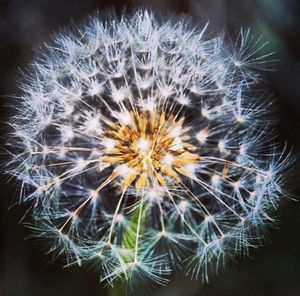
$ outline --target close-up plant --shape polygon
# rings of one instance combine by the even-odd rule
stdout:
[[[149,287],[151,296],[164,286],[172,286],[172,279],[178,274],[191,279],[200,286],[214,285],[215,279],[227,273],[234,262],[251,255],[253,250],[265,244],[269,229],[278,224],[276,213],[282,199],[292,206],[295,198],[290,194],[287,182],[295,164],[296,154],[277,134],[277,122],[274,114],[278,105],[276,98],[267,91],[265,73],[273,70],[278,62],[276,53],[270,48],[266,36],[242,27],[232,35],[223,30],[213,30],[209,21],[198,24],[189,16],[176,15],[162,16],[151,9],[139,9],[132,12],[95,12],[53,35],[45,44],[40,46],[30,63],[16,75],[18,94],[9,97],[10,114],[6,122],[4,171],[16,188],[13,205],[18,204],[24,209],[21,221],[25,226],[26,236],[40,242],[52,263],[73,269],[83,278],[95,273],[109,295],[140,295],[140,288]],[[164,295],[183,295],[167,291]]]

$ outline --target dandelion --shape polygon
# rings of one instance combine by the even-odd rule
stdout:
[[[214,37],[205,35],[207,28],[191,30],[185,21],[159,23],[148,11],[138,11],[130,18],[112,19],[104,23],[96,16],[71,35],[58,35],[39,60],[34,61],[28,78],[22,86],[23,93],[19,100],[16,114],[10,124],[14,128],[9,172],[23,183],[19,201],[32,206],[33,227],[39,236],[51,240],[50,251],[57,255],[65,253],[68,265],[90,262],[100,269],[101,279],[113,284],[117,278],[130,281],[140,277],[147,277],[159,283],[165,283],[172,270],[183,267],[191,277],[207,279],[210,272],[219,270],[227,259],[249,252],[248,248],[260,245],[263,226],[272,222],[271,211],[275,209],[282,192],[283,179],[281,174],[289,162],[289,155],[279,149],[270,133],[270,123],[266,118],[269,107],[257,90],[261,79],[255,68],[261,68],[268,55],[256,57],[261,50],[253,40],[249,31],[241,31],[235,44],[231,44],[221,35]]]

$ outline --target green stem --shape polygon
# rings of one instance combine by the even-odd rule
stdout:
[[[124,255],[122,259],[127,263],[133,262],[136,260],[136,256],[138,245],[139,238],[141,238],[144,232],[145,226],[145,222],[147,214],[147,207],[145,207],[143,202],[141,202],[141,205],[134,210],[131,216],[131,219],[129,223],[128,227],[123,236],[122,244],[122,248],[133,251],[133,255]],[[128,296],[128,284],[124,278],[114,280],[114,287],[110,287],[108,295],[111,296]],[[131,273],[128,270],[127,273]]]

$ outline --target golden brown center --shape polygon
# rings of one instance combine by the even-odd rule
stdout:
[[[191,153],[197,149],[188,142],[190,138],[187,133],[189,129],[188,127],[183,128],[184,117],[178,119],[171,115],[167,116],[165,112],[157,112],[153,113],[147,112],[143,112],[138,114],[131,114],[132,119],[129,124],[112,124],[111,129],[104,132],[108,140],[114,143],[110,149],[105,148],[101,160],[110,165],[114,165],[118,168],[126,166],[126,173],[123,180],[123,186],[126,188],[134,183],[136,189],[143,189],[147,186],[156,184],[165,185],[167,178],[177,180],[178,178],[178,173],[188,175],[186,166],[193,164],[200,158],[196,153]]]

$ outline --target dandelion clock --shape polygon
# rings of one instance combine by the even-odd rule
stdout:
[[[141,9],[130,17],[112,18],[104,22],[97,14],[71,32],[57,35],[54,40],[43,48],[24,76],[21,86],[22,92],[15,107],[15,114],[11,121],[10,152],[12,156],[7,166],[8,172],[16,178],[21,186],[19,201],[30,208],[28,216],[34,236],[45,239],[53,256],[64,255],[67,265],[92,265],[102,280],[111,285],[121,282],[134,284],[144,278],[165,285],[176,270],[182,269],[187,276],[208,281],[211,275],[221,270],[228,260],[248,253],[248,248],[260,246],[265,226],[273,222],[272,214],[283,192],[284,179],[282,173],[290,163],[290,156],[275,140],[268,114],[272,104],[262,96],[260,71],[269,59],[269,54],[263,54],[261,40],[253,38],[249,31],[241,31],[234,43],[222,34],[207,33],[208,27],[193,28],[183,20],[159,21],[150,13]]]

